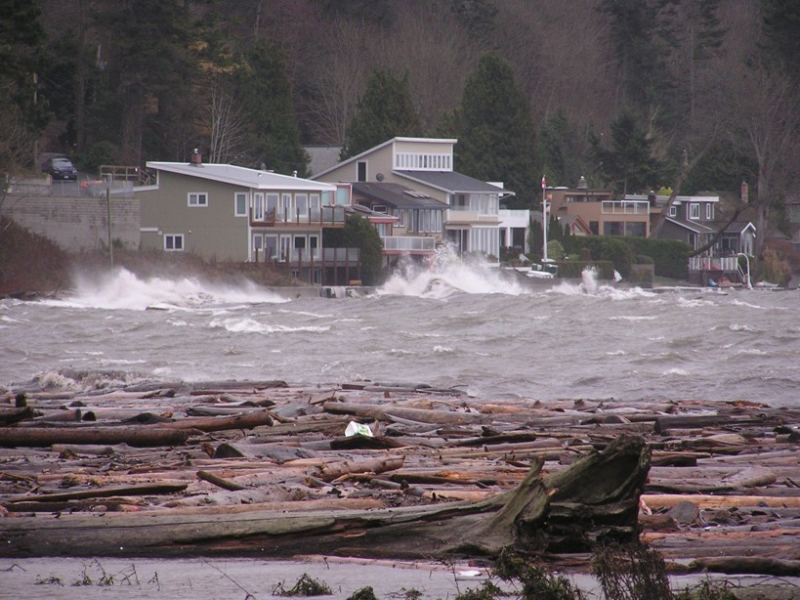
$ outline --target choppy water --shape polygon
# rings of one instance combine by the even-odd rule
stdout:
[[[293,383],[339,383],[362,379],[383,382],[424,382],[440,387],[459,386],[478,397],[665,399],[749,399],[783,405],[796,403],[800,382],[800,322],[797,311],[799,292],[678,290],[659,293],[599,285],[589,276],[583,282],[527,285],[504,279],[496,270],[450,263],[438,271],[411,271],[394,277],[374,295],[358,298],[332,299],[277,293],[254,286],[220,288],[195,280],[141,280],[123,269],[102,280],[79,280],[73,293],[58,300],[31,302],[0,300],[0,385],[41,377],[61,387],[72,383],[58,373],[68,369],[117,372],[105,378],[129,380],[283,379]]]

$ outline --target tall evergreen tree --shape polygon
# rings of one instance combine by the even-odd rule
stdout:
[[[256,168],[263,163],[268,168],[280,173],[289,174],[296,170],[299,176],[306,176],[308,159],[301,145],[292,100],[290,84],[286,72],[283,54],[276,47],[261,43],[250,49],[245,58],[245,64],[238,74],[239,91],[242,114],[249,124],[248,151],[249,160]]]
[[[550,185],[557,185],[574,186],[583,172],[581,154],[578,148],[576,132],[563,112],[559,110],[556,114],[544,120],[540,128],[536,146],[540,165],[538,171],[545,175]]]
[[[187,153],[179,142],[190,143],[190,141],[176,139],[176,130],[188,119],[186,113],[191,112],[190,91],[193,64],[188,60],[189,44],[191,37],[190,3],[182,0],[124,0],[107,4],[107,10],[99,15],[100,23],[115,39],[108,65],[113,74],[109,81],[117,81],[117,87],[114,93],[121,106],[121,127],[120,158],[127,164],[141,164],[146,157],[176,157]]]
[[[389,71],[374,70],[368,79],[364,95],[359,99],[355,113],[347,129],[345,141],[340,157],[342,160],[358,154],[395,136],[409,136],[418,135],[420,128],[418,118],[411,97],[407,73],[400,80]]]
[[[535,197],[537,178],[534,173],[534,136],[528,103],[524,95],[516,86],[510,66],[495,54],[488,54],[481,58],[476,70],[467,80],[461,104],[459,142],[456,147],[456,158],[458,170],[473,177],[486,181],[503,181],[505,186],[517,194],[513,204],[520,207],[529,207]]]
[[[764,44],[765,48],[773,58],[779,61],[784,69],[796,82],[800,82],[800,4],[795,0],[762,0],[762,10],[765,40]]]
[[[653,157],[650,139],[631,111],[623,111],[611,125],[612,148],[606,148],[601,145],[596,135],[592,141],[593,151],[599,162],[599,170],[604,176],[607,182],[619,193],[630,193],[643,192],[655,187],[662,173],[662,165]]]
[[[698,86],[702,66],[707,63],[722,46],[726,31],[722,25],[719,16],[719,10],[720,0],[684,0],[683,22],[682,29],[685,37],[684,42],[688,55],[688,69],[686,69],[688,78],[688,98],[689,118],[686,124],[690,127],[694,127],[698,92]]]
[[[600,0],[599,9],[609,20],[611,38],[610,42],[618,69],[618,108],[633,107],[645,114],[662,114],[674,91],[674,81],[666,60],[676,43],[674,18],[676,0]]]

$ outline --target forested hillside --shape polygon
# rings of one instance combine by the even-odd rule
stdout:
[[[305,144],[342,145],[345,157],[394,135],[457,136],[457,169],[483,179],[500,180],[516,191],[519,205],[531,204],[542,173],[552,185],[572,185],[584,174],[592,185],[610,185],[620,193],[672,187],[685,194],[701,190],[738,190],[743,179],[750,183],[752,197],[775,224],[785,222],[780,206],[798,179],[800,112],[800,3],[792,0],[32,0],[0,0],[0,128],[0,168],[8,173],[33,163],[34,149],[65,152],[88,170],[101,163],[140,164],[147,160],[188,160],[193,147],[199,147],[207,160],[306,173]]]

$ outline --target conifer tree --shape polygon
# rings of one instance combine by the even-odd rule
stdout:
[[[762,0],[762,9],[765,40],[765,48],[771,56],[778,60],[783,68],[796,82],[800,82],[800,4],[795,0]]]
[[[239,96],[242,114],[248,124],[247,157],[252,166],[258,168],[263,164],[268,169],[284,174],[292,174],[295,170],[300,177],[305,176],[307,168],[307,157],[301,145],[292,101],[290,84],[286,74],[283,55],[276,47],[261,43],[253,47],[245,56],[244,65],[238,72]]]
[[[592,143],[594,153],[600,164],[600,171],[608,182],[619,194],[647,191],[657,184],[662,168],[659,162],[653,157],[650,140],[631,111],[623,111],[611,125],[612,147],[606,148],[601,146],[598,138],[594,136]]]
[[[353,156],[396,136],[410,136],[419,135],[419,122],[411,97],[407,74],[398,80],[390,71],[376,70],[369,77],[364,94],[359,100],[355,112],[346,132],[345,143],[339,156],[342,160]]]
[[[510,203],[518,207],[530,207],[535,195],[537,178],[534,173],[534,136],[528,103],[524,95],[516,86],[510,66],[496,55],[488,54],[481,58],[477,68],[466,82],[459,115],[459,142],[456,146],[457,169],[463,173],[484,181],[503,181],[505,187],[516,192],[516,198]]]

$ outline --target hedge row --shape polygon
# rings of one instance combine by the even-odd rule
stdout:
[[[574,236],[566,240],[567,252],[581,255],[582,260],[610,260],[615,268],[623,277],[629,278],[632,264],[646,262],[645,256],[651,258],[654,264],[656,275],[685,280],[688,276],[688,255],[691,247],[681,241],[650,239],[635,237],[590,236],[584,237]]]

